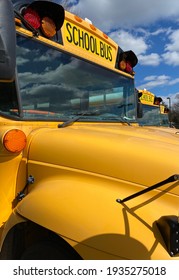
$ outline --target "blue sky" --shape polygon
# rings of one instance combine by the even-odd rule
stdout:
[[[84,19],[86,17],[91,20],[93,24],[107,34],[120,45],[123,50],[127,50],[131,49],[137,54],[139,62],[135,68],[136,76],[136,86],[139,90],[145,88],[150,91],[163,98],[164,102],[168,104],[166,97],[170,97],[172,102],[172,103],[179,102],[179,0],[93,0],[57,0],[60,2],[70,11],[78,15]]]

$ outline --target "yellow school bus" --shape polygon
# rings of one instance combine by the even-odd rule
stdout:
[[[143,111],[143,115],[142,118],[139,118],[138,121],[140,125],[151,126],[156,126],[169,127],[169,121],[168,114],[169,110],[168,110],[167,106],[162,103],[162,98],[157,96],[151,92],[145,89],[143,90],[139,90],[140,95],[141,95],[139,99],[142,104]]]
[[[54,1],[0,0],[0,163],[0,259],[27,259],[52,259],[73,260],[122,259],[137,260],[166,259],[178,260],[179,244],[178,240],[179,172],[178,156],[179,152],[179,134],[159,131],[137,125],[137,117],[141,115],[141,109],[134,83],[134,68],[137,63],[137,58],[133,51],[124,51],[112,40],[92,23],[70,13]],[[167,160],[163,160],[164,155]]]
[[[160,111],[161,125],[164,126],[168,127],[169,125],[171,128],[171,125],[169,121],[169,111],[170,111],[168,107],[164,104],[160,104]]]

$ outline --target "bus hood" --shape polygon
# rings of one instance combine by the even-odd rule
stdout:
[[[162,131],[173,134],[179,135],[179,129],[173,128],[175,127],[171,127],[157,126],[148,126],[148,128],[153,129],[155,131]]]
[[[33,136],[29,145],[28,158],[29,162],[33,161],[45,164],[52,164],[60,166],[89,172],[146,186],[150,186],[162,181],[175,174],[179,174],[179,134],[145,127],[131,126],[116,124],[104,124],[76,123],[67,127],[54,129],[46,128],[39,129]],[[173,188],[172,192],[179,195],[179,188]]]

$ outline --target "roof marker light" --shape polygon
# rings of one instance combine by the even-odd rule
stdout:
[[[108,39],[108,36],[104,33],[103,32],[103,37],[106,39]]]
[[[32,3],[23,7],[20,11],[20,12],[24,18],[30,25],[31,26],[37,30],[41,29],[42,33],[47,37],[50,38],[54,36],[60,29],[62,26],[64,22],[65,13],[64,9],[61,5],[54,3],[50,1],[33,1]],[[28,25],[24,23],[28,29],[32,30],[31,29]]]
[[[24,13],[24,17],[26,21],[27,20],[35,29],[38,29],[39,28],[41,24],[40,17],[37,12],[30,8],[27,8]]]
[[[118,62],[116,66],[118,65],[118,67],[117,68],[130,74],[133,75],[135,74],[133,70],[133,67],[137,64],[138,60],[135,54],[130,50],[131,51],[124,51],[126,52],[121,51],[120,55],[119,53],[119,58]]]
[[[123,72],[126,68],[126,62],[123,60],[121,60],[119,64],[119,67]]]
[[[75,15],[74,16],[75,20],[79,22],[82,22],[83,21],[79,16]]]
[[[44,35],[49,38],[53,37],[56,33],[56,26],[54,22],[51,18],[47,17],[44,17],[42,20],[42,22],[41,29]]]

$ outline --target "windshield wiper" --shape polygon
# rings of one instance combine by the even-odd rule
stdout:
[[[97,115],[99,114],[99,110],[94,110],[96,111],[86,111],[78,113],[76,117],[75,115],[75,117],[70,119],[66,121],[61,124],[58,125],[58,128],[63,128],[71,125],[77,121],[83,116],[90,116]]]
[[[58,124],[58,128],[63,128],[71,125],[77,121],[83,116],[91,116],[100,115],[101,110],[97,110],[93,111],[86,111],[78,113],[77,113],[75,117],[71,118],[70,119],[66,121],[61,124]],[[119,116],[115,117],[107,116],[106,117],[102,117],[102,119],[109,120],[113,120],[120,121],[120,122],[128,124],[130,126],[131,124],[125,116],[123,117]]]
[[[135,193],[123,199],[117,199],[115,200],[119,203],[123,203],[130,200],[135,198],[145,193],[149,192],[166,184],[172,182],[179,181],[179,174],[175,174],[166,179],[147,188],[141,191]]]
[[[108,116],[101,118],[104,120],[116,120],[116,121],[128,124],[130,127],[131,125],[131,124],[127,118],[126,117],[116,116]]]
[[[125,117],[119,117],[122,122],[125,123],[127,123],[130,127],[131,124],[128,119],[128,118],[124,116]]]

